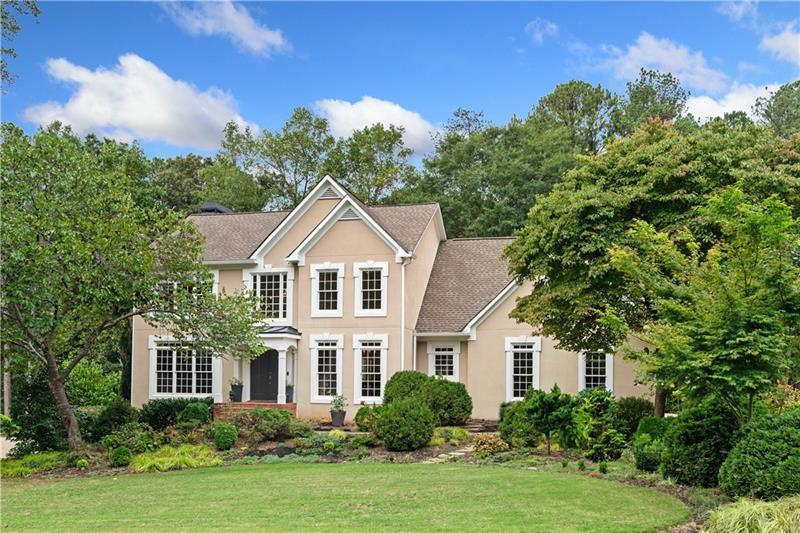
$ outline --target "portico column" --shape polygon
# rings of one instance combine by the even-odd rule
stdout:
[[[287,350],[278,350],[278,386],[277,403],[282,404],[286,404],[286,362]]]

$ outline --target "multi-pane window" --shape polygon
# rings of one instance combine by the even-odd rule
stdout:
[[[337,373],[338,341],[318,341],[316,350],[317,368],[317,389],[316,394],[320,397],[330,397],[337,395]]]
[[[283,319],[287,318],[288,295],[287,274],[284,272],[275,272],[273,273],[266,273],[256,274],[252,276],[253,284],[253,288],[257,301],[258,309],[264,312],[266,319]]]
[[[606,388],[607,380],[607,374],[606,355],[603,353],[588,353],[584,355],[585,367],[584,372],[585,380],[584,384],[585,388]]]
[[[380,398],[382,394],[381,386],[382,382],[382,341],[362,341],[360,349],[360,373],[361,387],[360,394],[361,398]]]
[[[361,308],[364,310],[380,310],[382,307],[382,293],[383,289],[382,284],[382,269],[377,268],[375,269],[363,269],[361,272]]]
[[[533,343],[516,343],[511,346],[512,356],[512,375],[511,392],[513,398],[523,398],[528,389],[534,386],[535,380],[535,369],[536,347]]]
[[[175,394],[198,395],[212,393],[212,361],[209,355],[175,344],[161,344],[156,349],[156,394]]]
[[[455,377],[455,357],[453,347],[447,346],[433,348],[433,375],[440,376],[447,378]]]
[[[338,309],[339,293],[339,274],[338,270],[322,270],[317,273],[318,277],[318,308],[322,311],[334,311]]]

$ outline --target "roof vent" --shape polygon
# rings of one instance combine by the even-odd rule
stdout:
[[[340,195],[333,188],[329,187],[327,187],[322,193],[320,196],[321,199],[339,199]]]
[[[340,216],[340,220],[356,220],[360,219],[359,215],[351,208],[349,208]]]
[[[214,202],[206,202],[201,205],[200,209],[200,213],[220,213],[225,214],[234,212],[232,210],[218,203]]]

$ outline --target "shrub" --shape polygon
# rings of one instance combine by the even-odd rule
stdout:
[[[625,447],[626,443],[625,438],[622,433],[612,428],[608,428],[598,438],[593,440],[589,450],[586,455],[590,460],[595,461],[616,460],[620,458]]]
[[[75,465],[77,469],[82,470],[87,470],[89,467],[89,463],[87,459],[83,458],[76,461]]]
[[[778,383],[776,387],[765,396],[764,403],[771,413],[779,414],[800,407],[800,387],[784,383]]]
[[[187,404],[185,408],[179,413],[177,421],[180,422],[184,422],[195,421],[201,424],[209,423],[211,419],[211,412],[209,407],[205,402],[194,401]]]
[[[84,441],[95,442],[102,438],[104,435],[98,431],[98,420],[103,408],[102,406],[83,406],[74,408],[74,413],[78,421],[82,437]]]
[[[538,390],[532,388],[527,391],[523,402],[525,416],[529,418],[534,427],[545,436],[547,454],[550,455],[551,449],[551,435],[573,422],[573,413],[574,399],[568,394],[562,393],[557,385],[554,385],[550,392]]]
[[[17,443],[10,454],[16,457],[21,457],[36,452],[65,449],[67,445],[66,432],[49,388],[46,373],[43,368],[36,368],[29,371],[15,373],[13,380],[11,410],[11,417],[21,429],[15,437]]]
[[[598,466],[598,471],[602,474],[607,474],[608,470],[608,463],[605,461],[601,461]]]
[[[288,411],[280,409],[269,409],[257,408],[252,410],[239,413],[234,418],[234,422],[240,433],[245,439],[249,445],[253,445],[263,442],[275,440],[284,440],[291,437],[290,430],[293,420],[291,415]]]
[[[706,532],[711,533],[750,532],[788,533],[800,532],[800,496],[785,498],[771,502],[754,501],[749,499],[742,499],[734,503],[722,506],[712,512],[706,524]]]
[[[20,427],[9,417],[0,413],[0,436],[9,438],[14,436],[20,431]]]
[[[303,438],[312,436],[314,433],[314,431],[310,424],[304,421],[296,420],[292,420],[289,424],[288,429],[288,433],[289,437],[294,438]]]
[[[368,432],[376,434],[377,428],[377,423],[382,407],[378,405],[370,406],[372,405],[363,405],[358,410],[355,417],[355,422],[358,428],[362,431]]]
[[[434,439],[441,438],[443,442],[441,443],[448,443],[456,446],[469,440],[471,436],[469,432],[463,428],[457,427],[437,427],[434,432]]]
[[[646,416],[641,419],[634,435],[635,437],[645,433],[655,439],[663,437],[668,427],[675,418],[673,417],[668,418],[664,417],[660,417]]]
[[[136,456],[131,463],[131,468],[137,472],[148,472],[186,469],[221,465],[222,461],[207,445],[187,445],[177,447],[165,446],[154,452],[149,452]]]
[[[434,429],[434,415],[428,406],[421,402],[418,398],[411,397],[400,400],[395,400],[384,408],[378,421],[378,430],[388,450],[414,450],[424,447],[431,439]]]
[[[129,402],[122,398],[117,398],[104,407],[98,416],[96,421],[94,430],[96,435],[100,437],[110,434],[126,424],[137,422],[139,418],[139,413],[137,409],[131,406]]]
[[[74,407],[95,406],[104,406],[115,401],[118,396],[122,374],[119,364],[102,363],[98,361],[92,361],[84,359],[73,368],[66,382],[66,393]]]
[[[12,459],[4,459],[0,460],[0,476],[7,478],[27,477],[36,472],[46,470],[67,466],[66,455],[62,452],[44,452],[42,453],[35,453]]]
[[[644,398],[632,397],[626,397],[618,400],[617,405],[618,407],[615,419],[616,423],[616,429],[621,432],[628,441],[631,440],[639,425],[641,419],[645,417],[651,417],[654,412],[654,406],[652,402]]]
[[[120,447],[112,450],[110,457],[110,463],[112,467],[123,467],[128,466],[131,462],[133,458],[133,454],[129,448],[125,447]]]
[[[145,424],[137,423],[129,423],[119,428],[115,431],[103,437],[100,442],[101,446],[107,450],[111,450],[122,447],[128,448],[136,453],[140,453],[157,449],[166,443],[168,439],[164,434],[155,431]]]
[[[215,445],[218,450],[228,450],[234,447],[238,439],[238,430],[234,424],[227,422],[217,422],[213,427]]]
[[[732,444],[732,437],[738,428],[737,420],[728,410],[715,402],[706,402],[698,406],[685,410],[670,424],[663,438],[663,445],[661,469],[664,476],[671,478],[678,483],[695,486],[710,487],[716,486],[719,468],[727,456]]]
[[[374,447],[378,445],[378,442],[374,435],[368,434],[360,434],[362,435],[357,435],[350,438],[347,443],[348,447],[353,448]]]
[[[655,472],[659,469],[663,447],[661,438],[652,438],[649,434],[643,433],[635,437],[632,446],[632,451],[634,455],[635,465],[638,470],[649,472]]]
[[[507,451],[510,448],[507,442],[495,434],[485,433],[475,435],[473,443],[474,445],[475,455],[480,458],[484,458],[495,454]]]
[[[417,371],[402,371],[394,373],[385,384],[384,391],[383,404],[388,405],[397,400],[410,398],[421,393],[423,388],[431,380],[426,374]]]
[[[719,471],[720,488],[731,498],[747,496],[765,500],[769,500],[800,493],[800,409],[795,409],[782,415],[768,415],[750,424],[743,432],[743,436],[733,448]]]
[[[525,401],[520,401],[508,406],[503,413],[503,417],[500,422],[499,427],[500,436],[507,444],[513,448],[528,447],[535,447],[542,439],[542,434],[534,425],[532,420],[527,414],[527,405]]]
[[[585,471],[586,467],[586,464],[584,460],[579,460],[577,464],[579,470],[581,471]]]
[[[140,411],[141,421],[148,424],[157,431],[162,431],[168,427],[174,425],[178,420],[178,416],[186,407],[190,403],[201,401],[209,406],[213,405],[213,398],[209,397],[201,400],[196,399],[178,398],[155,399],[149,401],[143,405]]]
[[[463,425],[468,419],[472,412],[473,404],[464,384],[447,380],[442,378],[429,378],[421,390],[421,397],[434,414],[436,426],[454,426]]]
[[[329,431],[328,436],[334,439],[341,441],[343,441],[347,439],[347,434],[343,431],[339,429],[333,429]]]

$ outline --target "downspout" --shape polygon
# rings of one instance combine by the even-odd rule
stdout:
[[[405,283],[405,275],[406,259],[403,259],[401,266],[401,322],[400,348],[400,369],[401,371],[405,370],[405,302],[406,298]]]

